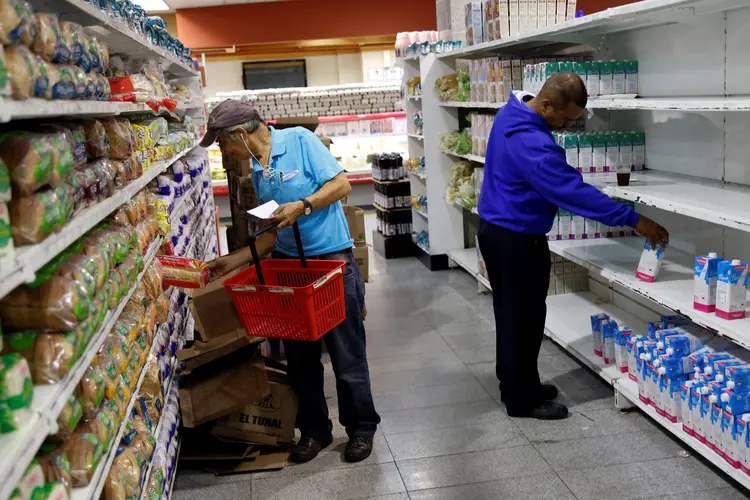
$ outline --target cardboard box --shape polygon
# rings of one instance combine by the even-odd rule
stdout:
[[[240,349],[216,362],[203,366],[180,379],[179,396],[184,427],[192,428],[210,421],[236,412],[252,402],[261,400],[272,393],[262,358],[248,359],[250,353],[245,349]]]
[[[251,337],[247,335],[244,329],[239,329],[216,338],[208,342],[202,342],[197,340],[189,347],[183,348],[177,352],[177,358],[181,363],[183,370],[191,371],[218,359],[246,346],[254,344],[260,344],[264,342],[266,338],[255,337]]]
[[[244,333],[244,327],[231,296],[222,285],[225,281],[243,270],[239,269],[221,278],[209,283],[204,289],[192,289],[188,291],[189,300],[188,305],[195,320],[195,329],[203,342],[208,342],[228,334],[232,334],[240,330]]]
[[[295,434],[295,427],[298,405],[297,399],[292,388],[287,382],[287,378],[281,371],[269,368],[267,372],[270,393],[265,396],[218,420],[212,429],[213,434],[220,437],[260,444],[276,446],[293,442]],[[266,361],[271,364],[270,360]]]
[[[364,216],[364,210],[353,206],[344,205],[343,208],[349,228],[350,235],[355,241],[355,246],[362,246],[366,245],[366,238]]]
[[[353,249],[354,257],[355,261],[360,269],[362,275],[365,282],[369,282],[369,250],[367,246],[357,246]]]

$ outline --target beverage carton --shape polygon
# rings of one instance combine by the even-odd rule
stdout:
[[[725,452],[722,449],[722,444],[721,421],[723,413],[723,409],[719,403],[717,403],[718,399],[717,394],[710,394],[709,399],[711,404],[710,413],[710,423],[706,435],[707,445],[713,449],[718,454],[723,457]]]
[[[736,422],[736,428],[738,436],[740,467],[742,471],[750,476],[750,433],[748,433],[748,421],[750,421],[750,414],[738,415]]]
[[[660,380],[663,387],[663,405],[664,415],[670,422],[675,423],[682,421],[682,378],[672,378],[662,375]]]
[[[599,223],[593,220],[589,219],[585,219],[585,232],[584,239],[596,239],[600,237],[599,228]]]
[[[574,168],[580,172],[578,161],[579,150],[578,145],[578,135],[568,133],[563,135],[563,148],[565,149],[566,159],[567,163]]]
[[[498,25],[496,32],[501,39],[509,37],[509,0],[498,0],[497,5],[498,11],[496,15],[496,21]]]
[[[593,134],[583,133],[578,134],[579,152],[578,164],[580,172],[587,173],[595,172],[593,165]]]
[[[599,313],[590,317],[591,321],[592,330],[593,350],[595,355],[602,357],[603,355],[603,325],[607,324],[610,319],[608,315],[604,313]]]
[[[696,256],[694,260],[694,309],[705,312],[714,312],[716,309],[716,297],[717,285],[718,265],[722,260],[716,253],[712,252],[704,256]]]
[[[590,134],[592,141],[592,172],[605,172],[606,162],[606,134],[599,132]]]
[[[573,72],[573,63],[570,61],[562,61],[560,62],[559,63],[559,71],[562,72]]]
[[[556,23],[562,23],[565,21],[567,9],[566,0],[556,0]]]
[[[547,241],[555,241],[562,238],[560,236],[558,214],[555,214],[554,219],[553,217],[552,225],[550,229],[547,234]]]
[[[616,132],[604,133],[605,139],[605,144],[606,148],[604,172],[615,172],[619,161],[619,138]]]
[[[542,28],[547,26],[547,0],[537,0],[537,27]]]
[[[586,81],[585,79],[588,95],[591,96],[595,96],[599,95],[600,79],[600,72],[601,66],[600,61],[591,61],[585,63],[586,75]]]
[[[529,13],[529,4],[530,0],[519,0],[519,33],[526,33],[529,29],[528,17]]]
[[[566,11],[566,20],[574,19],[575,18],[576,6],[576,0],[567,0]]]
[[[638,61],[624,61],[625,71],[625,94],[638,94]]]
[[[585,219],[584,217],[576,214],[572,214],[572,238],[569,239],[581,240],[586,238]]]
[[[613,94],[613,73],[612,62],[608,61],[600,61],[599,86],[599,95],[607,96]]]
[[[499,38],[498,37],[495,32],[495,15],[496,9],[495,5],[498,0],[485,0],[485,25],[486,41],[493,41]]]
[[[725,410],[722,421],[722,429],[725,441],[725,459],[730,465],[736,469],[740,469],[741,465],[740,457],[741,453],[741,448],[740,444],[737,424],[740,418]]]
[[[682,409],[681,407],[682,425],[683,431],[692,436],[693,436],[693,425],[692,414],[690,404],[691,389],[694,382],[690,380],[683,382],[681,386],[681,401]]]
[[[547,26],[551,26],[556,24],[556,0],[546,0],[547,6],[546,5],[547,17]]]
[[[519,0],[509,0],[509,32],[510,36],[516,36],[519,32]]]
[[[637,343],[642,341],[643,337],[638,337],[631,335],[627,340],[628,362],[628,377],[632,380],[637,382],[638,378],[637,369],[637,362],[636,357],[638,349]]]
[[[573,214],[567,210],[561,209],[558,212],[559,225],[559,229],[560,239],[565,240],[571,239],[575,239],[573,231]]]
[[[637,171],[643,170],[646,168],[645,149],[645,142],[646,140],[644,132],[631,132],[632,139],[633,169]]]
[[[619,151],[618,154],[618,161],[617,165],[619,174],[620,171],[625,172],[630,172],[633,168],[632,134],[629,132],[620,132],[617,134]]]
[[[696,383],[691,389],[691,419],[693,423],[693,435],[699,442],[706,443],[705,437],[704,410],[704,402],[703,400],[704,392],[707,393],[707,388],[701,383]],[[705,410],[709,408],[707,398],[706,400]]]
[[[614,364],[616,360],[615,347],[615,333],[618,328],[617,322],[610,320],[602,324],[602,355],[605,366],[606,365]]]
[[[625,61],[614,61],[612,64],[612,78],[613,82],[612,91],[613,94],[626,94],[626,74]]]
[[[529,31],[536,30],[538,22],[537,0],[528,0],[527,25],[527,30]]]
[[[632,335],[632,330],[627,326],[623,325],[618,327],[615,337],[615,365],[621,373],[629,373],[628,364],[628,348],[627,343]]]
[[[655,282],[661,267],[664,255],[664,249],[658,245],[655,249],[651,247],[650,243],[646,241],[636,273],[636,277],[642,281],[651,282]]]
[[[748,264],[738,259],[729,261],[722,261],[718,263],[717,287],[716,296],[716,315],[721,318],[730,320],[746,318],[748,278]]]

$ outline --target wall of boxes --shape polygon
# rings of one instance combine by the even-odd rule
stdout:
[[[473,45],[518,35],[533,30],[557,24],[576,17],[576,0],[485,0],[483,1],[470,1],[465,4],[465,29],[466,45]]]

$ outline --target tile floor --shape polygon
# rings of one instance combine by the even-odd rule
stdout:
[[[335,500],[363,499],[378,500],[590,500],[650,498],[696,500],[749,498],[637,411],[623,415],[614,408],[612,390],[548,340],[543,345],[539,366],[544,379],[557,385],[574,415],[567,420],[554,423],[508,417],[498,399],[499,393],[494,374],[494,340],[491,297],[477,294],[475,280],[460,270],[432,273],[414,259],[385,260],[371,252],[371,281],[367,286],[367,317],[368,351],[374,397],[382,419],[373,455],[361,464],[349,465],[341,457],[346,437],[340,426],[335,429],[335,443],[314,461],[275,472],[223,477],[179,469],[174,499]],[[332,414],[337,414],[334,380],[328,363],[326,387]]]

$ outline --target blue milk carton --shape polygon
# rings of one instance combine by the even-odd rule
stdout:
[[[699,390],[700,394],[700,403],[697,424],[694,429],[696,438],[702,443],[707,444],[708,434],[710,431],[710,425],[711,405],[708,392],[708,387],[702,385]]]
[[[642,343],[647,337],[631,335],[627,340],[628,360],[628,375],[631,380],[637,382],[638,380],[637,370],[638,370],[637,362],[638,342]]]
[[[723,319],[729,320],[742,319],[746,317],[748,280],[748,263],[737,259],[730,261],[721,261],[718,266],[716,305],[715,311],[717,316]]]
[[[593,350],[595,355],[602,357],[603,355],[603,343],[602,326],[609,321],[609,316],[603,312],[595,315],[590,316],[592,329]]]
[[[602,325],[602,352],[604,364],[607,365],[614,364],[616,360],[615,355],[615,333],[619,327],[614,320],[610,320]]]
[[[750,413],[737,416],[736,422],[736,431],[738,436],[738,440],[740,465],[741,470],[750,476],[750,435],[748,432],[748,421],[750,421]]]
[[[622,326],[618,327],[615,333],[615,366],[619,369],[620,373],[628,373],[628,363],[629,359],[627,342],[632,335],[632,330],[627,326]]]
[[[722,413],[721,424],[721,429],[722,441],[720,447],[720,453],[727,462],[734,468],[739,469],[739,451],[736,440],[735,423],[735,418],[733,414],[725,408]]]
[[[696,256],[694,259],[694,289],[693,293],[694,303],[694,309],[704,312],[714,312],[716,309],[716,293],[717,287],[718,265],[721,260],[715,252],[704,256]]]
[[[681,386],[681,409],[682,425],[683,431],[692,436],[694,435],[693,430],[693,424],[692,413],[690,403],[691,389],[694,383],[692,380],[685,380]]]

